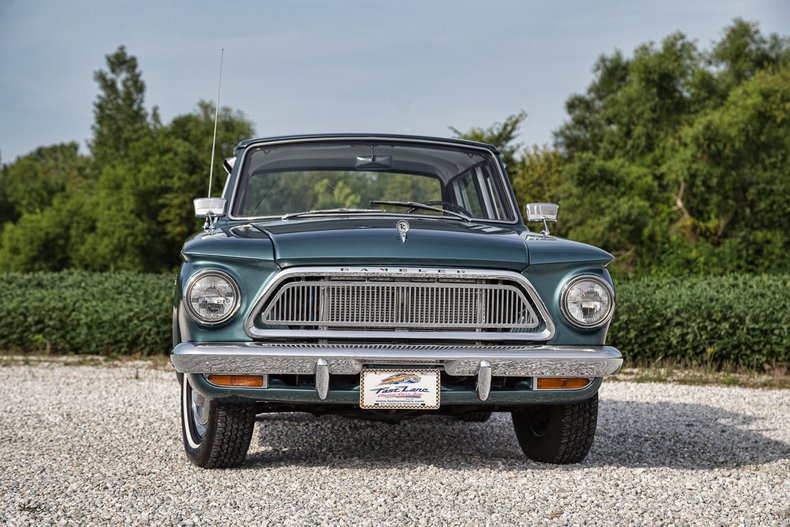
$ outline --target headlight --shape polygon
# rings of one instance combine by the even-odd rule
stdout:
[[[218,324],[228,319],[235,313],[239,306],[240,296],[238,287],[233,279],[224,272],[213,270],[206,270],[195,274],[190,280],[186,290],[185,304],[191,317],[197,321],[206,324]]]
[[[561,298],[561,306],[564,316],[574,325],[584,328],[591,328],[603,325],[608,321],[614,311],[614,295],[611,286],[596,276],[590,275],[583,275],[572,279],[564,287]]]

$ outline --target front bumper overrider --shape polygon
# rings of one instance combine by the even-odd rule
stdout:
[[[614,374],[622,365],[622,356],[616,348],[609,346],[520,345],[504,346],[354,344],[285,344],[250,342],[239,343],[179,343],[173,351],[170,359],[178,372],[195,376],[212,374],[315,375],[315,389],[310,399],[320,403],[328,399],[331,375],[357,375],[366,367],[438,367],[450,376],[476,376],[476,399],[483,402],[489,399],[492,377],[588,377],[594,380]]]

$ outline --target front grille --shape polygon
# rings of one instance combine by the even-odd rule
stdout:
[[[523,290],[515,284],[502,281],[447,281],[442,279],[413,281],[389,279],[365,280],[346,280],[320,277],[309,279],[297,279],[283,284],[263,308],[260,320],[264,326],[297,329],[341,330],[346,329],[449,331],[503,331],[514,332],[535,330],[542,324]]]

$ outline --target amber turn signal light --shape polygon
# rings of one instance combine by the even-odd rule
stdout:
[[[263,387],[263,376],[245,375],[207,375],[208,381],[215,385],[221,386],[244,387]]]
[[[537,379],[537,389],[576,389],[583,388],[590,384],[591,380],[588,378],[579,378],[573,377],[569,378],[561,377],[542,377]]]

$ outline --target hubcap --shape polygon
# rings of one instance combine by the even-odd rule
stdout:
[[[204,396],[195,391],[190,389],[191,395],[191,399],[190,403],[191,407],[191,414],[192,420],[196,434],[199,437],[195,439],[202,439],[206,432],[208,420],[208,402]]]
[[[548,428],[550,420],[550,410],[546,407],[539,407],[535,408],[529,408],[527,415],[527,423],[534,437],[538,438],[542,438],[545,434]]]

